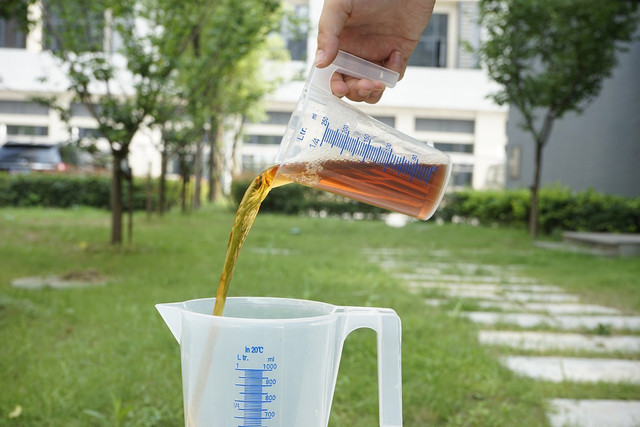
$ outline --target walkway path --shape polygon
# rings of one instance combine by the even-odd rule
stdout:
[[[464,263],[444,262],[419,263],[403,252],[391,249],[370,251],[369,257],[416,290],[427,290],[438,297],[426,299],[425,303],[432,306],[443,306],[454,301],[467,301],[474,310],[459,313],[481,326],[478,338],[484,345],[504,347],[510,354],[501,358],[501,363],[519,374],[546,381],[601,382],[640,384],[640,316],[623,314],[615,308],[581,302],[577,295],[566,293],[556,285],[539,283],[534,279],[519,275],[517,266],[503,267]],[[640,401],[552,399],[549,420],[552,427],[573,426],[592,426],[625,427],[640,426]],[[522,356],[523,352],[536,352],[544,356]]]

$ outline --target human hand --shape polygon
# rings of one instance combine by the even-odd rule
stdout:
[[[325,0],[319,23],[318,46],[314,65],[322,69],[333,62],[339,49],[398,72],[402,78],[410,57],[418,42],[423,31],[431,16],[436,0]],[[332,92],[337,96],[347,96],[350,100],[371,103],[378,102],[385,88],[382,82],[356,78],[335,73],[331,82]]]

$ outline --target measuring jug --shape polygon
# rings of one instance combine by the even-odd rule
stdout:
[[[284,179],[352,198],[359,201],[409,215],[421,219],[428,219],[435,211],[442,198],[450,175],[451,161],[448,156],[425,143],[412,138],[383,123],[372,118],[332,94],[330,86],[331,77],[335,71],[356,77],[382,81],[387,87],[393,87],[399,78],[397,73],[339,50],[338,55],[332,64],[323,69],[313,68],[283,137],[276,160],[279,166],[275,179]]]
[[[327,427],[344,339],[352,330],[365,327],[377,331],[379,410],[380,426],[402,426],[401,365],[400,351],[401,339],[400,319],[393,310],[380,308],[342,307],[313,301],[276,298],[248,298],[238,297],[227,299],[223,316],[211,316],[215,298],[155,305],[180,345],[186,426],[238,427],[249,426],[280,427]]]

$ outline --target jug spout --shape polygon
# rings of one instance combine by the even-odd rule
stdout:
[[[154,305],[178,342],[179,344],[181,340],[182,318],[182,313],[184,308],[182,303],[163,303]]]

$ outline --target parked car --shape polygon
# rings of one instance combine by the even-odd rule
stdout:
[[[16,142],[8,142],[0,147],[0,171],[7,171],[11,173],[25,173],[33,171],[65,171],[69,168],[62,160],[59,144],[28,143]]]

